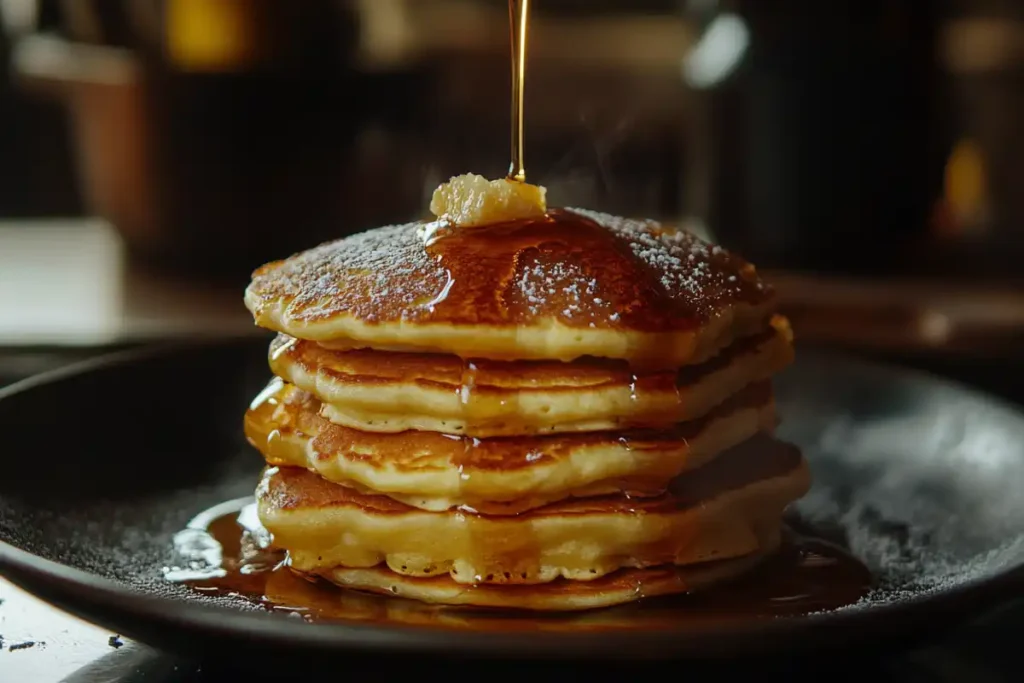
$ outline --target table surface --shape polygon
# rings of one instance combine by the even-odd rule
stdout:
[[[157,339],[242,335],[256,332],[251,318],[242,301],[242,286],[226,286],[158,275],[135,266],[129,260],[120,237],[110,225],[99,219],[52,219],[0,224],[0,346],[56,345],[91,346]]]

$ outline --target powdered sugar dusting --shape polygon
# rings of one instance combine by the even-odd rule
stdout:
[[[425,240],[422,222],[385,227],[331,242],[256,270],[247,297],[257,312],[260,306],[284,307],[283,318],[299,325],[343,316],[371,323],[392,321],[443,322],[459,324],[526,325],[543,318],[578,328],[621,327],[651,330],[689,329],[737,302],[760,303],[771,297],[751,265],[740,258],[685,231],[663,226],[653,221],[627,219],[582,209],[554,210],[546,217],[459,231]]]
[[[874,570],[881,580],[869,593],[856,602],[838,609],[813,613],[818,614],[861,611],[925,599],[977,582],[986,580],[1017,567],[1024,552],[1024,536],[1018,536],[990,551],[970,558],[936,557],[934,548],[924,544],[896,549],[890,539],[872,538],[869,546],[859,546],[857,551],[867,553],[868,561],[877,565]]]
[[[580,264],[571,262],[554,262],[545,266],[537,262],[522,268],[518,282],[519,290],[531,315],[539,315],[546,304],[557,298],[564,306],[561,311],[562,316],[570,319],[581,312],[585,304],[588,309],[594,306],[601,307],[607,306],[607,302],[597,296],[600,285],[596,278],[584,272]]]
[[[733,300],[748,299],[756,292],[762,292],[766,289],[752,265],[721,247],[704,241],[684,229],[666,226],[650,219],[631,219],[579,208],[570,208],[571,211],[585,217],[606,228],[628,243],[633,253],[655,272],[666,293],[671,297],[697,303],[702,313],[713,314],[720,304]]]
[[[370,322],[395,310],[414,309],[440,295],[447,283],[446,270],[426,253],[418,222],[379,228],[324,244],[283,261],[269,264],[255,272],[252,286],[264,299],[283,299],[289,301],[288,314],[296,320],[313,320],[330,317],[342,312]]]

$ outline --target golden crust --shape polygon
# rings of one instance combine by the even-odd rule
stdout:
[[[774,309],[774,294],[745,260],[688,233],[647,221],[635,221],[577,209],[552,211],[543,219],[461,230],[431,242],[424,239],[421,222],[382,228],[329,243],[255,270],[245,301],[259,325],[300,338],[351,343],[380,349],[392,346],[484,358],[569,360],[586,355],[676,366],[704,359],[739,337],[752,333]]]

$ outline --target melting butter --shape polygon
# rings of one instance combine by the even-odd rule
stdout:
[[[489,180],[473,173],[453,177],[434,191],[429,209],[441,221],[452,227],[484,225],[540,217],[546,214],[546,188],[508,179]]]

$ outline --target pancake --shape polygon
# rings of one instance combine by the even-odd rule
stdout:
[[[331,482],[301,468],[268,468],[257,490],[258,514],[263,525],[273,534],[275,545],[287,549],[292,567],[310,573],[339,567],[370,568],[384,563],[395,573],[419,577],[447,575],[460,584],[512,583],[535,584],[562,578],[577,580],[595,579],[619,569],[730,559],[764,551],[777,543],[783,509],[809,489],[808,467],[797,449],[766,436],[757,436],[674,481],[668,493],[655,498],[633,499],[619,495],[560,502],[513,516],[490,516],[461,511],[427,513],[382,495],[365,494]]]
[[[271,382],[245,416],[245,436],[260,451],[270,465],[303,467],[333,482],[386,495],[422,510],[441,511],[460,506],[489,514],[514,514],[563,499],[629,491],[657,495],[664,491],[669,481],[682,472],[700,467],[715,456],[759,433],[774,431],[775,413],[769,381],[751,385],[721,404],[703,418],[666,429],[483,439],[411,431],[394,434],[370,433],[336,425],[317,415],[321,404],[315,397],[277,379]]]
[[[495,436],[559,432],[595,431],[670,424],[696,419],[750,383],[765,380],[786,367],[793,359],[792,334],[786,319],[777,315],[766,330],[738,341],[705,363],[669,372],[635,374],[624,361],[587,358],[568,363],[556,361],[465,361],[451,354],[419,354],[358,350],[332,352],[315,343],[281,335],[270,345],[269,362],[273,373],[325,402],[323,416],[338,424],[369,432],[400,432],[411,429],[484,438]]]
[[[344,588],[406,598],[426,603],[542,611],[579,611],[606,607],[633,602],[643,598],[695,592],[737,577],[756,567],[778,545],[774,536],[762,552],[726,560],[712,561],[686,566],[668,566],[620,570],[589,581],[556,580],[545,584],[517,585],[480,584],[468,587],[445,576],[424,578],[401,575],[381,566],[369,568],[338,568],[319,572],[320,576]]]
[[[645,220],[631,220],[579,209],[553,209],[543,217],[469,228],[450,228],[442,222],[419,222],[376,229],[326,244],[256,269],[244,298],[258,325],[295,337],[337,347],[453,354],[463,358],[570,361],[586,356],[627,360],[635,369],[670,369],[703,362],[738,339],[760,332],[775,306],[775,295],[747,261],[686,231]]]
[[[272,572],[263,588],[267,602],[277,605],[301,605],[307,609],[305,613],[319,620],[330,619],[396,623],[405,625],[508,632],[532,630],[574,631],[630,627],[636,625],[636,612],[596,609],[648,598],[684,593],[699,593],[712,586],[725,583],[779,557],[772,548],[771,556],[756,555],[683,567],[668,566],[621,570],[587,582],[556,581],[546,584],[466,587],[446,577],[416,578],[396,574],[385,568],[324,570],[320,575],[285,570]],[[547,611],[578,611],[571,619],[525,621],[517,618],[516,609]],[[662,626],[672,613],[654,610],[644,614],[642,622],[652,627]],[[330,582],[347,590],[331,590]]]

